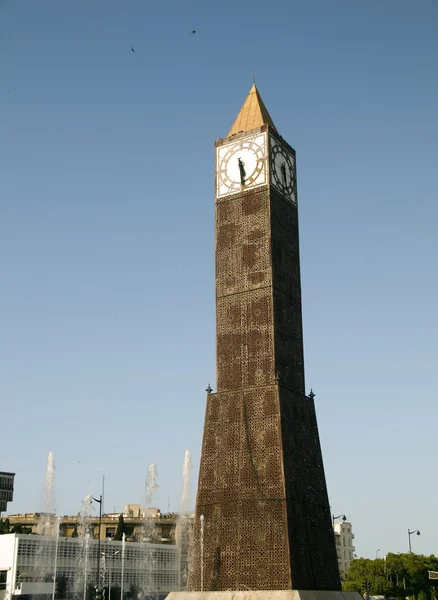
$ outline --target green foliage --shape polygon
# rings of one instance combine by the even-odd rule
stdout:
[[[12,526],[11,533],[24,534],[30,534],[32,533],[32,529],[31,527],[27,527],[20,524],[16,524]]]
[[[370,595],[383,595],[388,598],[404,598],[408,596],[417,597],[422,600],[431,600],[436,598],[436,589],[434,580],[428,580],[428,570],[438,570],[438,559],[433,555],[427,556],[410,553],[406,554],[396,554],[388,553],[386,559],[378,559],[374,560],[361,558],[353,560],[343,582],[343,590],[348,591],[357,591],[363,595],[364,589],[364,581],[370,581]]]
[[[16,524],[11,527],[10,522],[8,518],[4,520],[0,519],[0,535],[3,534],[15,533],[24,534],[32,534],[32,528],[24,526],[20,524]]]
[[[6,520],[0,519],[0,535],[2,534],[6,534],[10,533],[10,523],[8,518],[4,519]]]
[[[120,514],[119,516],[117,528],[116,533],[114,539],[116,541],[122,541],[123,535],[124,531],[125,533],[125,528],[123,514]]]

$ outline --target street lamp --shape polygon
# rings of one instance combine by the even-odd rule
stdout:
[[[346,516],[341,514],[342,515],[334,516],[336,515],[332,515],[332,521],[333,525],[335,524],[335,520],[340,519],[343,521],[346,521]]]
[[[418,530],[412,530],[412,532],[409,528],[408,530],[409,548],[409,552],[412,553],[411,546],[411,535],[416,533],[419,537],[420,533],[420,531]]]
[[[98,538],[98,545],[97,566],[97,570],[96,591],[96,596],[99,597],[100,583],[100,567],[101,545],[101,532],[102,510],[102,495],[100,495],[99,499],[92,497],[95,502],[99,503],[99,515]]]
[[[108,600],[111,600],[111,589],[112,575],[112,571],[110,567],[109,570],[109,585],[108,596]],[[102,556],[106,558],[107,556],[112,559],[112,563],[114,561],[114,557],[120,553],[119,549],[117,552],[116,550],[113,554],[109,555],[105,552],[102,552]]]
[[[380,549],[377,549],[376,552],[376,559],[378,559],[378,554],[380,551]]]

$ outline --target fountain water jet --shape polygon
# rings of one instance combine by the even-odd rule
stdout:
[[[53,585],[52,596],[52,600],[55,600],[57,571],[58,559],[59,540],[60,536],[60,526],[61,518],[57,516],[55,523],[56,534],[55,549],[54,566]]]
[[[204,562],[203,558],[204,554],[204,516],[205,515],[201,514],[200,519],[200,557],[201,561],[200,568],[200,582],[201,594],[203,591],[203,580]]]
[[[126,542],[126,537],[124,532],[122,535],[122,556],[121,561],[122,559],[121,570],[121,593],[120,598],[123,600],[124,596],[124,570],[125,562]]]
[[[88,535],[85,539],[84,552],[84,557],[83,562],[84,568],[83,591],[83,600],[86,600],[87,596],[87,591],[88,571],[89,551],[89,547],[90,539]]]
[[[43,496],[41,506],[41,511],[39,514],[37,522],[37,533],[41,536],[50,536],[57,533],[54,531],[55,519],[54,492],[55,460],[53,452],[50,452],[48,455]],[[42,582],[46,581],[47,577],[51,577],[53,572],[53,564],[44,549],[44,545],[40,543],[34,561],[34,577],[35,581]]]
[[[184,591],[187,587],[190,558],[190,549],[192,534],[192,528],[190,520],[191,499],[192,501],[191,491],[192,461],[190,451],[186,449],[182,471],[182,490],[180,502],[180,516],[176,530],[176,544],[180,547],[181,561],[180,578],[181,576],[180,586]]]
[[[183,476],[182,494],[181,495],[180,510],[182,514],[186,514],[190,511],[191,507],[191,486],[192,464],[192,460],[190,451],[186,448],[185,454],[182,472]]]
[[[79,572],[83,575],[76,578],[73,583],[73,595],[77,598],[82,596],[84,600],[86,600],[89,554],[90,537],[89,526],[89,519],[92,501],[92,494],[87,494],[83,500],[79,514],[78,525],[79,550],[78,555],[78,560],[80,567]]]
[[[154,498],[155,494],[159,487],[157,481],[158,475],[157,466],[154,462],[149,465],[145,482],[145,486],[146,506],[151,508]]]
[[[142,541],[147,542],[153,541],[154,531],[154,517],[151,510],[153,503],[156,499],[156,494],[159,487],[157,481],[158,477],[157,464],[151,463],[148,468],[145,483],[145,509],[143,514],[141,531]],[[143,595],[150,597],[154,591],[155,586],[153,577],[155,558],[154,551],[145,545],[144,550],[142,564],[142,568],[145,574],[145,580],[142,589]]]
[[[51,520],[55,513],[54,496],[54,490],[55,464],[53,452],[49,452],[45,476],[45,482],[42,509],[37,526],[37,531],[39,535],[50,535]]]

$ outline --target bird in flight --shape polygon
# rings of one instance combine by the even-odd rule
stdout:
[[[191,33],[191,34],[195,34],[196,32],[196,30],[192,30]]]
[[[136,54],[135,50],[133,48],[131,44],[131,51]]]

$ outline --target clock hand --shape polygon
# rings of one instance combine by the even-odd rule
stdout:
[[[281,165],[280,169],[283,177],[284,185],[286,188],[287,186],[287,182],[286,167],[284,161]]]
[[[244,185],[245,185],[246,172],[244,166],[244,164],[240,157],[238,159],[238,163],[240,174],[241,184]]]

